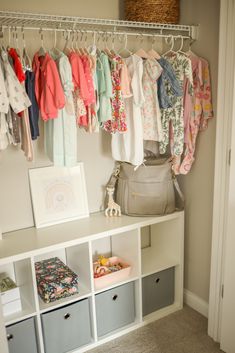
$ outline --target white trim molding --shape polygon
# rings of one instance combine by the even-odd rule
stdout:
[[[233,93],[234,83],[233,74],[235,66],[234,47],[234,4],[234,0],[221,0],[220,15],[219,55],[218,92],[216,139],[215,174],[214,181],[214,196],[213,219],[212,242],[211,264],[210,287],[209,303],[208,326],[208,334],[216,341],[220,342],[221,297],[221,291],[223,280],[223,258],[224,238],[226,227],[226,218],[228,198],[229,164],[229,157],[231,142],[231,133]]]
[[[186,289],[184,289],[184,303],[198,312],[205,317],[208,318],[208,309],[209,307],[208,302],[205,301],[195,294],[190,291]]]

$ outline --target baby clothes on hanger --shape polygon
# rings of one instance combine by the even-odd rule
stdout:
[[[47,52],[44,56],[39,56],[38,52],[34,55],[33,62],[33,70],[35,73],[35,93],[41,116],[43,120],[53,119],[58,117],[58,110],[63,108],[65,105],[65,101],[64,92],[62,88],[60,79],[56,64]]]
[[[8,144],[12,144],[15,146],[21,143],[20,128],[20,120],[19,115],[14,112],[10,105],[9,110],[6,116],[6,119],[8,126],[10,137],[10,143]]]
[[[160,153],[165,155],[169,141],[170,123],[172,128],[171,143],[171,152],[174,157],[174,163],[173,170],[177,175],[180,162],[180,156],[182,155],[184,146],[184,117],[183,96],[176,97],[172,91],[171,92],[171,87],[167,85],[167,91],[171,98],[176,100],[172,107],[161,110],[162,114],[163,139],[160,143]],[[176,77],[180,84],[180,87],[183,89],[184,78],[189,78],[189,92],[192,96],[193,92],[193,87],[192,68],[190,59],[184,55],[180,53],[171,53],[167,58],[175,72]]]
[[[99,127],[98,114],[97,112],[99,107],[98,94],[98,86],[96,70],[96,61],[97,63],[96,56],[96,47],[93,46],[91,51],[88,57],[89,58],[91,74],[94,90],[94,101],[91,105],[90,109],[90,113],[88,116],[88,126],[87,131],[90,133],[98,133],[99,131]]]
[[[0,112],[6,114],[8,114],[7,113],[9,109],[9,101],[7,92],[5,82],[4,76],[3,67],[1,60],[0,61]]]
[[[9,144],[13,143],[14,144],[18,142],[19,138],[19,127],[17,119],[19,119],[20,124],[23,126],[21,131],[22,135],[21,147],[25,154],[28,160],[32,160],[33,156],[33,152],[31,143],[31,139],[28,138],[29,123],[27,117],[27,109],[31,104],[28,95],[27,95],[23,84],[20,83],[10,63],[9,64],[8,56],[6,51],[2,50],[1,53],[1,59],[5,80],[5,86],[8,97],[9,103],[12,110],[8,108],[7,116],[5,116],[5,122],[3,125],[3,118],[1,118],[1,123],[2,129],[4,125],[5,132],[8,137],[8,142]],[[18,114],[21,113],[22,118],[19,118],[15,115]]]
[[[73,96],[74,99],[75,113],[77,121],[77,124],[82,126],[86,126],[86,114],[87,114],[85,105],[84,101],[89,98],[89,93],[85,75],[83,64],[81,59],[78,53],[72,52],[71,51],[68,55],[72,71],[72,75],[74,87],[74,91]]]
[[[8,126],[6,118],[7,118],[6,114],[8,113],[9,107],[9,100],[8,98],[4,80],[4,76],[1,63],[0,61],[0,151],[6,149],[9,143],[10,143],[9,139],[8,130]]]
[[[118,55],[114,55],[111,59],[110,57],[111,67],[112,90],[111,104],[112,110],[112,119],[105,122],[104,125],[104,129],[108,132],[112,133],[119,132],[126,132],[127,130],[126,119],[126,115],[124,105],[123,95],[121,89],[121,79],[120,75],[122,64],[122,58]]]
[[[169,108],[173,106],[174,104],[174,98],[177,97],[181,97],[183,94],[182,88],[179,83],[177,79],[174,71],[171,65],[165,58],[161,57],[158,61],[158,62],[161,66],[163,70],[158,80],[158,93],[159,105],[161,109]],[[171,93],[170,95],[169,91],[170,89]]]
[[[16,49],[12,48],[11,47],[8,51],[8,53],[12,59],[13,61],[13,67],[16,75],[20,83],[24,82],[26,78],[23,69],[20,59],[17,53]]]
[[[33,160],[33,147],[31,138],[31,134],[30,127],[29,118],[28,109],[27,109],[22,112],[22,118],[20,118],[21,136],[21,148],[24,152],[25,156],[29,162]]]
[[[143,71],[143,60],[137,55],[134,54],[124,60],[128,71],[128,76],[123,80],[127,82],[130,78],[130,88],[124,92],[128,94],[124,96],[124,105],[126,113],[126,117],[127,131],[123,134],[112,134],[112,155],[115,160],[128,162],[134,165],[139,165],[143,163],[144,156],[143,141],[143,131],[142,114],[141,109],[144,103],[144,95],[142,83]]]
[[[9,62],[8,59],[7,53],[3,50],[2,50],[1,54],[3,66],[4,67],[5,79],[5,84],[9,102],[14,112],[17,114],[23,111],[28,108],[31,104],[31,103],[27,94],[26,93],[24,88],[20,83],[16,76],[16,75]]]
[[[48,156],[55,166],[62,166],[71,167],[76,165],[77,161],[77,132],[75,112],[72,93],[74,89],[71,66],[67,57],[64,53],[60,52],[55,53],[51,52],[50,54],[57,64],[59,74],[65,97],[65,106],[58,111],[58,118],[50,120],[45,122],[45,149]]]
[[[145,100],[144,104],[142,108],[143,122],[143,136],[144,140],[162,141],[162,133],[161,112],[159,106],[157,91],[157,81],[162,73],[162,69],[159,63],[154,59],[150,58],[145,60],[144,64],[143,73],[143,89]]]
[[[84,103],[86,108],[86,115],[83,119],[82,124],[79,125],[82,126],[88,129],[90,124],[89,123],[93,118],[94,113],[95,115],[95,111],[94,107],[96,99],[95,96],[94,84],[91,69],[89,57],[86,55],[82,55],[81,58],[84,70],[86,83],[87,83],[88,93],[87,97],[84,99]]]
[[[8,96],[6,89],[5,78],[5,74],[2,60],[0,59],[0,93],[1,91],[0,97],[1,121],[1,126],[0,130],[2,131],[0,139],[1,139],[0,144],[1,145],[0,150],[7,148],[8,144],[18,145],[21,142],[20,133],[19,119],[17,114],[13,110],[11,106],[9,101]]]
[[[21,148],[24,152],[25,156],[29,162],[33,160],[33,147],[31,138],[31,134],[28,108],[23,111],[18,113],[20,117],[19,126],[20,124],[21,134]],[[23,70],[23,67],[20,59],[15,48],[10,48],[8,52],[12,60],[14,70],[17,77],[22,86],[25,88],[25,82],[26,76]]]
[[[203,88],[201,85],[200,90],[200,94],[195,94],[195,99],[194,112],[195,116],[199,114],[200,110],[199,108],[198,110],[199,103],[200,101],[201,109],[200,130],[203,131],[207,129],[208,125],[208,120],[214,117],[212,102],[210,72],[209,65],[208,61],[202,58],[200,58],[202,62],[202,74]],[[198,91],[198,86],[197,89]]]
[[[35,76],[34,72],[28,69],[26,69],[25,74],[26,78],[25,83],[25,88],[28,95],[32,104],[28,109],[29,115],[30,128],[31,132],[31,136],[32,140],[36,140],[39,136],[40,135],[39,130],[39,112],[38,105],[36,100],[35,91]]]
[[[98,116],[99,122],[102,126],[105,121],[111,120],[112,116],[111,100],[113,93],[112,84],[111,73],[108,56],[104,53],[102,52],[97,58],[97,67],[96,71],[97,73],[98,89],[99,103]]]
[[[123,62],[122,67],[120,72],[121,86],[122,93],[124,98],[127,98],[132,96],[131,89],[130,84],[131,86],[131,78],[129,74],[128,68],[126,63],[128,58],[126,59],[123,58]],[[128,57],[131,58],[132,56]]]
[[[188,128],[185,135],[186,139],[186,146],[183,160],[181,164],[179,172],[182,174],[187,174],[190,170],[195,159],[194,154],[195,154],[197,137],[200,130],[205,130],[207,127],[208,119],[213,118],[213,113],[211,93],[209,66],[208,62],[206,60],[191,54],[189,57],[192,63],[193,73],[194,95],[192,99],[190,103],[189,101],[187,110],[189,122]]]

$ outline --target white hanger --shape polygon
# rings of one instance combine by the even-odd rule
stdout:
[[[136,55],[140,57],[145,59],[149,59],[150,57],[146,51],[141,47],[142,48],[140,48],[135,52],[135,56]],[[142,47],[143,40],[143,35],[144,34],[140,35],[140,44]]]
[[[154,44],[156,39],[156,37],[152,36],[151,43],[152,41],[151,48],[148,52],[147,54],[152,57],[158,60],[162,57],[158,54],[158,52],[153,49]]]
[[[106,47],[102,50],[109,56],[112,57],[113,54],[112,53],[108,45],[108,41],[109,37],[107,32],[106,34],[105,31],[103,35],[105,46]]]
[[[55,54],[59,54],[60,52],[60,51],[57,47],[57,31],[55,28],[54,33],[54,42],[53,46],[51,50],[52,54],[54,52]]]
[[[68,31],[63,31],[63,36],[65,40],[65,44],[63,50],[63,52],[67,52],[65,51],[68,50],[68,45],[70,37],[70,32]],[[66,34],[67,32],[67,36]]]
[[[24,67],[25,65],[26,69],[28,69],[32,70],[32,63],[30,58],[27,52],[26,45],[24,29],[24,28],[23,26],[21,30],[22,32],[22,40],[23,48],[22,59],[24,63]]]
[[[80,30],[78,29],[77,28],[76,33],[75,47],[75,51],[78,52],[79,52],[79,48],[78,44],[79,42],[79,38]]]
[[[167,44],[172,44],[171,45],[170,49],[163,54],[163,56],[164,56],[170,53],[175,53],[175,51],[173,50],[175,42],[174,43],[174,39],[173,35],[170,35],[166,37],[165,40]],[[169,43],[169,39],[170,39],[170,43]]]
[[[96,41],[97,48],[97,52],[100,56],[101,52],[101,51],[99,47],[100,43],[99,45],[100,41],[102,32],[99,32],[98,30],[97,35],[98,33],[98,37]]]
[[[3,50],[4,48],[4,30],[2,26],[1,26],[0,30],[0,34],[1,46],[0,46]]]
[[[85,53],[85,51],[83,47],[82,48],[83,44],[82,44],[85,32],[84,30],[80,30],[81,37],[80,38],[81,47],[77,50],[80,55],[84,55]]]
[[[41,28],[39,32],[40,33],[41,39],[41,46],[38,52],[38,55],[41,56],[45,56],[46,52],[46,50],[44,46],[44,40],[43,31]]]
[[[85,41],[84,46],[84,53],[87,55],[89,55],[88,46],[88,33],[89,32],[85,31],[85,36],[84,43]]]
[[[15,48],[18,55],[20,56],[20,51],[18,37],[17,27],[15,27]]]
[[[197,56],[191,49],[192,44],[195,42],[195,39],[190,38],[189,43],[189,48],[186,54],[189,55]]]
[[[128,53],[130,57],[133,53],[127,48],[128,37],[127,39],[127,34],[125,34],[125,40],[124,44],[125,43],[123,48],[121,48],[118,52],[119,55],[124,52]]]
[[[11,37],[12,29],[10,26],[8,29],[8,48],[12,47],[11,46]]]
[[[184,39],[182,35],[177,36],[181,39],[181,43],[180,48],[175,52],[180,53],[184,55],[188,55],[181,49],[183,49],[184,43]]]
[[[116,55],[115,44],[115,37],[116,39],[115,34],[113,31],[112,37],[112,41],[111,54],[112,52],[115,56]]]

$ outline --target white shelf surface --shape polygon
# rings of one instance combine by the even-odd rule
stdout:
[[[36,315],[37,314],[35,310],[28,302],[23,299],[25,298],[21,298],[22,308],[22,310],[10,315],[8,315],[4,317],[5,321],[5,325],[7,326],[31,317]]]
[[[139,277],[138,276],[134,277],[133,276],[129,276],[126,280],[120,281],[118,281],[109,286],[104,287],[100,289],[95,289],[95,294],[97,294],[114,288],[125,284],[131,282],[133,282],[139,279]]]
[[[88,288],[86,288],[83,284],[79,283],[79,293],[73,295],[65,298],[60,299],[50,303],[46,303],[38,296],[39,301],[40,313],[43,313],[66,305],[71,304],[79,300],[90,297],[91,295],[91,293]]]
[[[169,268],[175,266],[179,265],[179,261],[178,259],[169,257],[169,255],[164,253],[158,254],[154,248],[148,247],[149,248],[142,249],[141,253],[142,263],[142,277],[144,277],[152,274]]]
[[[181,212],[176,212],[170,215],[149,217],[132,217],[123,215],[120,217],[105,217],[104,212],[102,212],[91,214],[89,218],[82,219],[48,227],[40,229],[34,227],[3,234],[3,240],[0,240],[0,265],[21,259],[37,255],[65,247],[71,246],[93,240],[123,232],[158,223],[181,217],[183,217],[183,211]]]

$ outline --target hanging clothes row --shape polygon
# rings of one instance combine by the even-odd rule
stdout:
[[[149,142],[155,141],[160,155],[170,154],[172,158],[173,170],[175,174],[187,174],[190,170],[195,158],[196,143],[199,131],[207,129],[208,119],[213,117],[209,64],[205,59],[199,57],[190,50],[186,53],[181,51],[175,52],[172,48],[162,56],[157,53],[140,50],[123,61],[130,73],[129,80],[133,98],[123,95],[126,114],[127,128],[127,133],[112,135],[112,155],[115,160],[123,161],[138,165],[144,162],[144,146],[150,146]]]
[[[101,128],[112,135],[111,149],[113,158],[119,161],[125,161],[138,166],[144,162],[144,146],[146,141],[152,141],[158,145],[160,154],[172,154],[174,174],[187,174],[191,168],[195,157],[196,142],[199,131],[206,130],[208,119],[213,117],[209,68],[208,62],[190,51],[186,53],[182,51],[183,44],[178,52],[173,50],[174,40],[169,51],[161,56],[152,48],[148,53],[141,48],[134,54],[127,49],[127,36],[125,46],[120,52],[106,48],[101,51],[94,45],[86,48],[80,48],[67,45],[63,53],[54,45],[53,49],[47,52],[43,45],[34,56],[32,66],[25,48],[21,57],[15,49],[1,50],[0,91],[1,106],[0,135],[0,151],[11,144],[15,145],[20,144],[28,160],[33,159],[32,141],[39,136],[38,111],[44,124],[45,151],[56,166],[74,166],[77,161],[77,126],[90,133],[98,132]]]

